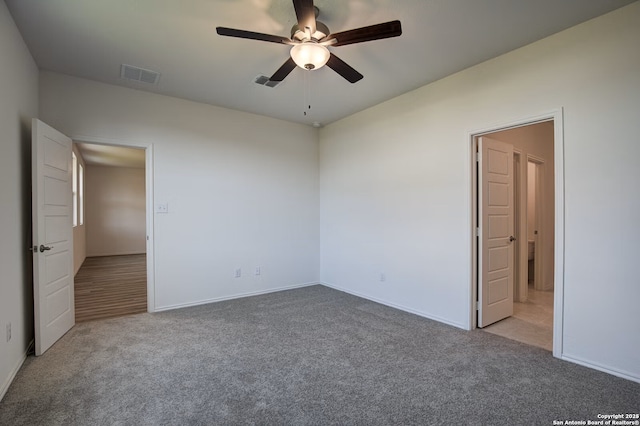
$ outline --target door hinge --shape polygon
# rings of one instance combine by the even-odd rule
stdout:
[[[475,153],[475,161],[478,162],[480,161],[480,154],[477,150]]]
[[[480,229],[481,228],[477,227],[475,229],[475,236],[478,237],[480,236]]]
[[[476,299],[475,303],[474,301],[475,309],[477,311],[479,311],[479,303]]]

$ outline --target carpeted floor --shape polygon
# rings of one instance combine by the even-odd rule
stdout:
[[[248,424],[307,425],[347,424],[494,425],[551,425],[554,420],[596,420],[598,414],[638,413],[640,409],[640,384],[552,358],[548,351],[480,331],[467,332],[321,286],[311,287],[166,312],[122,317],[79,324],[40,358],[29,357],[0,405],[0,425],[225,425]]]

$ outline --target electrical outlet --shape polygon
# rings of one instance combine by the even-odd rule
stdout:
[[[11,339],[11,323],[9,322],[6,326],[6,340],[8,343]]]
[[[255,274],[257,276],[261,275],[261,267],[259,266],[258,265],[255,269],[254,275]]]
[[[168,203],[157,203],[155,207],[155,212],[158,213],[168,213]]]
[[[380,276],[380,280],[381,282],[385,282],[386,280],[386,275],[385,273],[381,273]]]
[[[241,276],[241,269],[239,268],[235,270],[235,278],[240,278]]]

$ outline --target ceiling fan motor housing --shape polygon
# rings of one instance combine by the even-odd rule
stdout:
[[[311,36],[311,40],[319,41],[331,33],[328,28],[323,22],[316,21],[316,31]],[[291,39],[293,40],[302,42],[303,41],[308,40],[306,31],[297,24],[295,24],[291,30]]]

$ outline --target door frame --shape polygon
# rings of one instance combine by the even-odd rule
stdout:
[[[523,157],[522,152],[514,148],[514,234],[517,242],[514,246],[514,302],[526,302],[528,295],[527,268],[523,266],[526,265],[526,244],[523,248],[522,240],[523,230],[526,224],[526,218],[522,219],[525,214],[522,208],[522,197],[526,196],[526,183],[521,178],[521,170],[523,166]]]
[[[564,243],[565,239],[564,212],[564,166],[563,109],[559,108],[548,112],[512,120],[501,124],[495,124],[476,130],[467,133],[467,144],[470,175],[469,199],[470,205],[469,211],[471,259],[471,265],[469,289],[469,322],[471,330],[477,328],[477,302],[478,298],[477,289],[478,276],[477,209],[477,187],[478,181],[476,155],[476,141],[478,137],[500,131],[550,121],[554,121],[554,174],[555,202],[554,221],[555,225],[554,240],[554,307],[553,330],[553,357],[562,358],[564,290]]]
[[[97,137],[78,134],[70,136],[73,142],[84,142],[92,144],[114,146],[128,148],[145,149],[145,199],[146,235],[147,239],[146,246],[147,293],[147,312],[151,313],[155,311],[155,284],[154,237],[154,220],[153,197],[154,191],[153,187],[154,183],[153,176],[153,144],[148,142],[126,140],[126,141]]]

